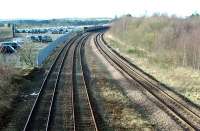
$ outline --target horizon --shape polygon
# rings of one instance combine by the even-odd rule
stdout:
[[[104,0],[99,1],[91,0],[83,0],[85,1],[75,0],[71,1],[67,0],[53,0],[49,1],[45,0],[42,1],[38,0],[14,0],[16,1],[10,0],[2,0],[0,4],[5,5],[0,8],[0,20],[13,20],[19,19],[17,20],[25,19],[27,20],[32,19],[37,20],[52,19],[79,18],[83,19],[96,18],[114,18],[115,16],[119,17],[126,14],[130,14],[135,17],[146,16],[151,16],[156,13],[161,14],[166,14],[169,16],[175,15],[178,17],[186,17],[196,12],[199,13],[200,11],[200,1],[194,0],[177,0],[171,1],[149,0],[142,0],[138,1],[134,0],[117,0],[119,1],[111,0],[108,1]],[[97,1],[98,2],[98,6],[96,6]]]
[[[82,20],[86,20],[101,19],[107,19],[105,20],[109,19],[113,19],[114,18],[104,17],[98,17],[94,18],[96,17],[92,18],[80,18],[76,17],[72,18],[68,17],[70,18],[20,18],[6,19],[0,19],[0,21],[13,21],[28,20],[40,21],[47,20],[54,20],[52,19],[59,20],[80,20],[78,19]]]

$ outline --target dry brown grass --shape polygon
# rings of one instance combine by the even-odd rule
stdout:
[[[5,39],[11,38],[12,36],[12,31],[10,27],[0,27],[0,41],[4,40]]]
[[[136,18],[125,16],[118,20],[113,23],[109,33],[116,37],[121,41],[128,44],[130,46],[134,47],[136,51],[141,48],[149,52],[149,53],[153,53],[159,58],[165,62],[170,64],[173,66],[187,66],[200,70],[200,43],[199,45],[200,37],[199,38],[200,30],[200,17],[192,17],[185,19],[178,18],[174,17],[160,16],[155,16],[147,18],[144,17],[140,18]]]
[[[0,98],[0,128],[4,126],[4,125],[7,121],[7,116],[11,110],[12,106],[12,104],[17,95],[19,90],[20,90],[21,86],[21,77],[18,77],[18,71],[8,66],[2,65],[0,65]]]
[[[200,89],[200,74],[199,70],[200,64],[200,36],[199,38],[200,30],[200,17],[192,17],[184,19],[174,17],[160,16],[154,16],[149,18],[141,17],[143,18],[124,17],[118,20],[113,23],[111,28],[106,34],[106,39],[111,45],[113,47],[125,56],[129,58],[133,62],[140,67],[145,71],[152,75],[160,81],[170,86],[178,92],[185,96],[194,102],[200,105],[200,97],[198,93]]]

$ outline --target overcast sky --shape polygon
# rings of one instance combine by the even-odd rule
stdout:
[[[200,0],[0,0],[0,19],[14,19],[18,18],[27,19],[60,18],[64,18],[68,17],[72,18],[79,17],[83,18],[92,17],[111,17],[118,16],[129,13],[134,16],[138,16],[146,14],[146,15],[150,15],[156,12],[161,13],[169,14],[170,15],[175,14],[178,16],[186,16],[190,15],[195,12],[200,12]]]

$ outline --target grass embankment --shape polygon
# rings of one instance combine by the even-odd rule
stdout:
[[[44,69],[40,69],[36,68],[21,70],[23,69],[18,69],[11,67],[3,65],[0,65],[0,74],[1,72],[0,79],[0,130],[22,130],[23,127],[25,123],[24,123],[27,118],[28,114],[30,111],[36,96],[31,94],[38,92],[36,91],[38,91],[45,73]]]
[[[140,18],[134,18],[129,16],[125,16],[113,22],[111,29],[106,33],[105,38],[108,43],[122,54],[130,59],[133,63],[137,65],[141,68],[146,72],[150,74],[163,83],[167,84],[169,86],[173,89],[185,96],[195,103],[200,105],[200,94],[198,93],[200,90],[200,43],[200,37],[198,36],[200,32],[200,24],[199,17],[191,17],[186,19],[182,19],[173,17],[159,16],[155,16],[147,18],[144,17]]]

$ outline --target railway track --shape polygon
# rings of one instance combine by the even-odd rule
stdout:
[[[86,79],[83,73],[84,68],[83,67],[83,63],[82,59],[84,54],[81,53],[81,49],[83,49],[87,39],[90,36],[87,36],[81,40],[80,45],[79,43],[75,50],[74,63],[73,69],[74,73],[73,72],[74,82],[74,93],[76,97],[74,97],[75,107],[75,121],[76,125],[75,127],[76,131],[98,131],[98,129],[95,118],[93,109],[91,104],[90,99],[88,92],[88,88],[86,85]]]
[[[52,120],[50,124],[49,125],[49,129],[47,130],[53,130],[51,131],[58,130],[67,130],[74,131],[75,129],[75,121],[74,108],[74,104],[73,84],[73,80],[72,76],[73,72],[72,73],[73,63],[74,51],[81,38],[82,37],[78,37],[70,46],[64,60],[63,65],[60,72],[60,77],[59,81],[58,86],[60,89],[58,93],[57,91],[57,96],[54,103],[56,104],[52,107],[54,107],[54,111],[52,115]]]
[[[34,130],[32,131],[39,130],[48,130],[49,126],[49,123],[51,119],[52,107],[54,103],[54,100],[57,87],[57,84],[59,80],[60,71],[65,57],[66,56],[69,49],[69,48],[76,39],[76,36],[69,41],[59,53],[50,68],[48,73],[45,78],[41,86],[40,90],[32,108],[25,125],[23,131],[29,131]]]
[[[135,81],[144,89],[141,89],[147,91],[152,95],[161,103],[162,107],[166,112],[172,116],[174,120],[178,123],[186,130],[200,130],[200,118],[199,114],[180,102],[175,99],[167,92],[162,89],[159,84],[155,84],[155,83],[148,79],[138,70],[127,60],[109,46],[106,44],[103,38],[103,34],[99,33],[101,34],[97,34],[95,38],[94,37],[95,44],[98,49],[107,60],[116,68],[122,72],[126,73],[129,76]]]
[[[90,100],[85,82],[81,60],[81,55],[80,51],[88,37],[88,34],[84,34],[81,36],[77,36],[71,39],[64,47],[59,53],[50,68],[41,86],[40,90],[32,108],[25,125],[23,131],[34,131],[38,130],[46,131],[50,130],[55,131],[55,130],[84,131],[97,131],[97,127],[93,112],[92,107],[90,103]]]

